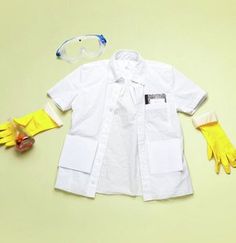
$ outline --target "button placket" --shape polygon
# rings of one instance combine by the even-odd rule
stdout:
[[[88,185],[87,194],[89,196],[95,196],[96,190],[97,185],[100,173],[102,162],[106,147],[110,128],[114,114],[110,109],[113,111],[117,103],[118,98],[121,88],[118,84],[115,83],[112,90],[112,96],[110,102],[110,106],[108,103],[107,108],[105,113],[106,113],[105,117],[107,117],[102,128],[100,140],[99,138],[99,145],[96,158],[95,159],[93,169],[90,177],[90,181]]]
[[[144,98],[143,101],[139,103],[138,104],[137,120],[138,138],[138,145],[140,160],[140,166],[141,170],[140,172],[142,181],[143,193],[143,197],[145,197],[149,196],[150,190],[150,184],[148,175],[148,171],[146,158],[145,153],[145,134],[144,129],[145,125],[144,112]],[[144,96],[144,90],[142,85],[142,96]]]

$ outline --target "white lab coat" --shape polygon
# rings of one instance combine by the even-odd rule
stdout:
[[[96,193],[111,194],[123,194],[135,196],[143,196],[144,201],[174,197],[193,194],[191,180],[183,151],[183,137],[179,119],[177,113],[182,112],[192,115],[208,94],[169,64],[144,60],[137,52],[130,50],[121,50],[113,54],[110,60],[103,60],[82,65],[63,79],[48,91],[48,95],[53,99],[60,109],[64,111],[72,109],[72,125],[66,137],[59,162],[58,173],[55,188],[89,197],[95,197]]]

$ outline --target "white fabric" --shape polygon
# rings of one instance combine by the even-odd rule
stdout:
[[[63,125],[63,122],[62,121],[53,109],[51,105],[48,103],[45,105],[44,111],[45,109],[45,111],[51,118],[59,127]]]
[[[207,112],[200,115],[196,116],[192,119],[192,120],[194,127],[197,128],[203,125],[210,124],[208,123],[213,123],[218,121],[216,114],[217,113],[211,112]]]
[[[65,168],[72,169],[88,173],[90,173],[92,168],[92,164],[95,156],[97,145],[97,141],[94,140],[89,138],[80,136],[72,135],[68,134],[65,141],[62,152],[61,157],[59,162],[59,166]]]
[[[168,64],[152,61],[143,60],[137,52],[128,50],[121,50],[113,54],[110,60],[105,60],[84,64],[67,76],[47,92],[50,96],[62,110],[73,110],[71,128],[65,141],[60,160],[55,188],[94,198],[96,193],[115,194],[125,194],[135,196],[142,196],[145,201],[186,195],[192,193],[192,186],[186,162],[183,153],[183,136],[177,112],[180,111],[191,115],[206,97],[206,93],[172,66]],[[145,102],[146,97],[150,98],[149,103]]]
[[[148,143],[147,144],[148,160],[150,168],[150,173],[153,174],[158,174],[171,172],[178,171],[183,171],[183,167],[182,158],[183,156],[182,151],[183,151],[182,147],[181,140],[177,138],[172,139],[160,140],[159,140]]]

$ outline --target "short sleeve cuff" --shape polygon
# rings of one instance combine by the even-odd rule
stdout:
[[[212,123],[218,122],[218,120],[216,114],[213,112],[207,112],[203,114],[195,117],[192,120],[193,124],[195,128],[197,128],[204,125]]]
[[[51,98],[59,109],[63,111],[66,111],[68,108],[65,101],[61,98],[56,96],[53,91],[53,89],[51,89],[47,91],[47,95]]]
[[[198,95],[193,101],[191,104],[191,106],[186,109],[187,111],[186,113],[190,114],[188,115],[193,115],[201,105],[207,98],[207,92],[206,92],[203,90],[201,90]]]
[[[63,125],[63,122],[62,121],[53,109],[51,105],[48,103],[45,105],[44,111],[45,109],[45,111],[50,117],[57,125],[59,127]]]

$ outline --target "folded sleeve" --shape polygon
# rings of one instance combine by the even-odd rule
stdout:
[[[67,110],[71,109],[71,106],[74,99],[79,93],[81,89],[81,68],[79,67],[72,72],[57,83],[57,84],[47,91],[48,96],[53,100],[60,110],[64,111],[68,111]]]
[[[195,112],[207,97],[207,93],[194,83],[192,81],[179,71],[177,70],[173,67],[172,69],[172,73],[173,85],[172,90],[174,97],[177,111],[185,113],[191,115],[193,115]]]

